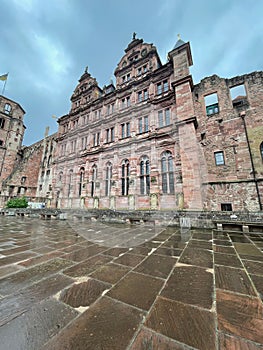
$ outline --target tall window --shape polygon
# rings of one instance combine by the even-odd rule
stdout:
[[[97,166],[95,165],[93,165],[92,170],[92,174],[91,189],[91,197],[94,197],[95,195],[96,180],[97,178]]]
[[[170,125],[171,121],[170,120],[170,110],[168,107],[167,109],[159,111],[158,112],[158,123],[160,128],[164,126]]]
[[[106,129],[106,143],[109,143],[114,141],[114,127],[110,127],[112,128]]]
[[[139,118],[138,123],[139,132],[140,134],[146,132],[150,131],[149,130],[149,121],[148,116],[143,117],[145,118]]]
[[[174,194],[174,179],[173,162],[172,153],[169,151],[167,151],[162,154],[161,163],[162,183],[162,189],[163,193],[172,194]]]
[[[130,122],[125,123],[121,124],[121,137],[123,138],[130,137]]]
[[[142,90],[144,91],[139,91],[137,94],[137,98],[138,102],[146,101],[148,98],[148,90],[146,89]]]
[[[262,160],[263,162],[263,141],[260,146],[260,151]]]
[[[168,91],[169,89],[169,87],[168,80],[165,80],[157,84],[157,95],[159,95]]]
[[[126,96],[128,97],[122,99],[121,104],[121,108],[125,108],[130,106],[131,105],[131,101],[129,96]]]
[[[129,162],[127,159],[122,162],[121,172],[122,171],[121,176],[122,192],[121,190],[122,195],[128,195],[129,189],[129,177],[130,173]]]
[[[69,171],[69,175],[68,180],[69,178],[68,185],[68,196],[69,198],[72,189],[73,175],[73,170],[71,170]]]
[[[81,196],[82,192],[83,185],[84,179],[84,171],[85,171],[83,167],[80,169],[79,180],[79,196]]]
[[[93,134],[93,146],[96,147],[94,146],[99,146],[100,144],[100,132],[96,132],[98,133]]]
[[[112,165],[109,161],[106,166],[106,173],[105,190],[105,194],[106,196],[110,196],[111,188],[112,172]]]
[[[144,156],[141,161],[140,164],[140,193],[143,195],[149,194],[150,192],[150,165],[148,157]]]

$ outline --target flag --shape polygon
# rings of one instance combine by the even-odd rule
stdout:
[[[1,75],[0,78],[1,81],[6,81],[8,76],[8,72],[7,74]]]

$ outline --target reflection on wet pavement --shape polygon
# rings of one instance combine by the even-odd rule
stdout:
[[[224,232],[214,230],[194,229],[180,232],[180,228],[165,228],[142,225],[106,225],[102,223],[78,220],[62,221],[44,221],[36,219],[0,217],[0,350],[76,349],[133,350],[251,350],[262,349],[263,339],[263,233]]]

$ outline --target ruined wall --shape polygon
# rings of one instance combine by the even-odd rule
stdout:
[[[261,181],[263,168],[262,159],[260,153],[260,145],[263,140],[262,110],[263,106],[262,85],[263,87],[263,72],[256,72],[231,79],[222,79],[215,75],[204,79],[194,87],[193,93],[193,97],[195,101],[195,111],[198,121],[198,126],[197,135],[199,139],[199,143],[205,155],[207,167],[207,181],[204,182],[205,189],[207,196],[204,206],[211,210],[220,210],[222,203],[231,203],[233,210],[259,210],[259,202],[258,195],[256,191],[255,181]],[[218,98],[217,108],[212,107],[214,112],[207,115],[207,111],[204,97],[216,93]],[[231,95],[231,89],[242,84],[245,92],[245,96],[238,96],[235,100]],[[224,159],[223,164],[216,164],[216,154],[221,152]],[[254,175],[249,150],[249,144],[251,148],[252,159],[256,172]],[[246,136],[245,127],[247,128],[248,140]]]
[[[43,149],[43,140],[28,147],[23,147],[22,158],[5,181],[3,183],[3,195],[9,197],[22,196],[26,196],[32,198],[36,198],[36,188],[37,190],[39,172],[41,161]]]

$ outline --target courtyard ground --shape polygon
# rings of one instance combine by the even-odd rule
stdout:
[[[254,350],[263,348],[263,234],[253,232],[249,234],[196,229],[186,230],[171,227],[164,229],[147,226],[111,226],[98,223],[73,221],[47,221],[29,218],[0,217],[0,350],[20,350],[57,349],[66,350],[188,350],[192,349],[211,350]]]

